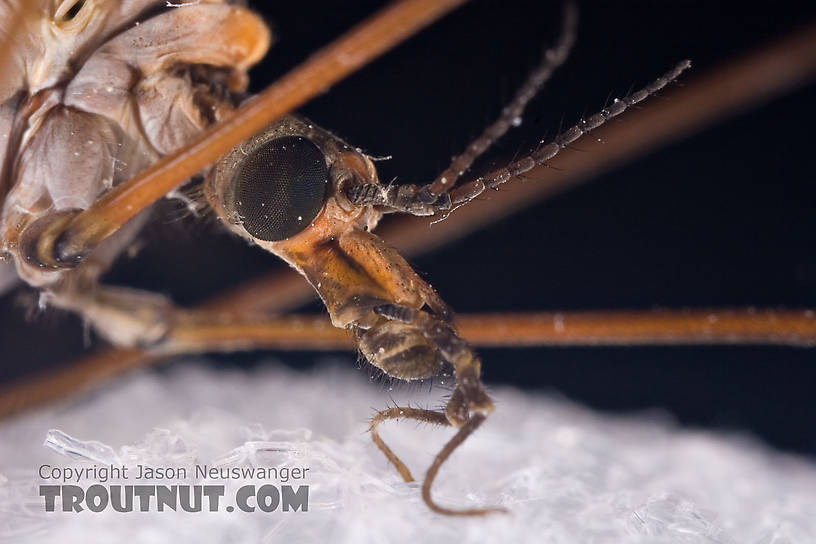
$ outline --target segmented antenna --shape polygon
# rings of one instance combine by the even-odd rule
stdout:
[[[550,142],[531,154],[510,164],[506,167],[456,188],[451,195],[451,205],[461,205],[477,197],[488,188],[495,188],[511,179],[518,177],[556,156],[560,151],[586,134],[597,128],[658,91],[679,77],[681,73],[691,66],[691,60],[685,60],[677,64],[674,68],[655,80],[651,84],[620,99],[615,99],[611,105],[588,118],[580,120],[577,124],[559,134]]]
[[[568,2],[565,6],[565,11],[561,33],[557,44],[546,51],[540,64],[529,75],[522,87],[518,89],[512,101],[502,111],[498,119],[486,128],[481,135],[471,142],[462,154],[454,158],[449,167],[439,175],[427,189],[428,194],[437,197],[451,190],[460,176],[466,172],[477,158],[481,155],[513,126],[518,126],[520,118],[526,106],[550,78],[553,72],[566,60],[575,40],[578,13],[574,2]]]

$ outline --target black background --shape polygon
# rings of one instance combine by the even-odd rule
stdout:
[[[735,305],[816,307],[816,274],[812,119],[813,87],[801,89],[688,138],[479,231],[457,243],[410,261],[458,312],[526,310],[728,306]],[[562,8],[559,2],[475,1],[306,106],[301,112],[373,155],[394,155],[378,165],[382,180],[430,181],[495,115],[558,32]],[[816,353],[812,350],[754,346],[740,347],[482,349],[486,381],[561,392],[598,409],[624,411],[662,407],[687,425],[746,430],[785,450],[816,454],[813,399],[816,388]],[[772,41],[814,17],[810,4],[722,2],[613,2],[583,3],[577,44],[571,57],[524,116],[524,123],[477,165],[477,173],[530,149],[539,139],[604,106],[607,99],[646,83],[685,57],[692,59],[699,74]],[[122,259],[107,280],[169,293],[181,304],[192,304],[232,285],[282,265],[276,259],[166,204],[144,235],[145,247],[135,260]],[[320,2],[301,0],[260,5],[279,40],[252,77],[258,90],[384,2]],[[83,331],[77,318],[51,310],[26,321],[19,301],[28,291],[21,289],[0,297],[1,380],[6,381],[70,359],[83,351]],[[238,356],[211,356],[219,364],[253,364],[270,358],[269,352]],[[321,354],[274,354],[296,366],[311,366]]]

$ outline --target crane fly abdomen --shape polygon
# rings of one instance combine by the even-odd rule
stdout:
[[[368,361],[391,377],[406,380],[413,380],[429,378],[438,374],[442,369],[443,359],[437,348],[410,323],[387,321],[367,330],[359,330],[356,336],[359,349]]]

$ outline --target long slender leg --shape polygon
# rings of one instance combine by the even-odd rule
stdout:
[[[458,314],[457,324],[461,333],[471,344],[481,347],[718,345],[759,345],[816,348],[816,309],[707,308],[709,309],[534,312],[509,314]],[[159,342],[146,347],[145,356],[268,349],[275,350],[340,350],[354,348],[354,337],[348,330],[336,328],[324,315],[294,314],[276,316],[259,312],[183,310],[176,308],[170,311],[172,326]],[[110,359],[116,359],[114,347]],[[62,395],[69,391],[53,391]]]
[[[547,312],[519,314],[459,315],[457,319],[462,334],[477,346],[614,345],[736,344],[740,345],[759,344],[816,347],[816,309],[783,310],[728,309],[702,310]],[[238,311],[219,310],[206,312],[192,311],[182,323],[177,320],[171,334],[151,349],[110,348],[96,352],[48,373],[0,388],[0,419],[14,412],[32,407],[88,389],[131,369],[155,364],[173,354],[265,349],[297,350],[350,349],[354,343],[347,331],[335,328],[324,316],[298,315],[271,317],[267,314],[253,317]]]
[[[459,445],[463,443],[485,420],[486,416],[482,414],[475,414],[458,431],[436,456],[431,466],[428,470],[422,488],[423,499],[427,506],[438,513],[453,516],[481,516],[492,513],[507,513],[507,509],[494,507],[458,510],[441,507],[434,502],[431,496],[431,487],[441,466]]]
[[[422,487],[422,499],[431,510],[444,515],[455,516],[481,516],[492,513],[507,513],[504,508],[482,508],[458,510],[440,506],[433,499],[431,495],[431,488],[442,465],[450,456],[456,448],[462,444],[487,418],[481,414],[475,414],[465,423],[435,457],[433,462],[427,472]],[[406,407],[393,407],[377,413],[371,420],[369,428],[374,442],[380,450],[397,470],[406,482],[414,481],[411,472],[398,456],[387,446],[380,436],[377,429],[380,423],[387,420],[407,418],[429,423],[446,426],[450,425],[444,413],[431,410]]]
[[[275,349],[296,349],[300,346],[308,346],[314,349],[341,349],[353,347],[353,338],[349,331],[334,327],[325,316],[276,316],[262,311],[187,310],[174,305],[168,298],[151,292],[114,286],[71,282],[61,284],[57,289],[42,294],[51,305],[76,312],[103,337],[117,346],[143,348],[153,354],[199,353],[208,351],[225,352],[264,348]]]
[[[381,451],[392,464],[403,478],[405,482],[411,482],[415,480],[410,471],[397,455],[387,446],[380,436],[378,430],[379,424],[386,420],[395,419],[407,418],[438,425],[446,426],[450,425],[444,413],[431,410],[406,407],[393,407],[378,412],[371,418],[369,429],[371,433],[373,441]]]

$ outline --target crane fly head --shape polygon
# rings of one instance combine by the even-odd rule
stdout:
[[[353,229],[372,230],[382,215],[369,206],[358,206],[349,201],[342,189],[350,182],[378,183],[377,173],[372,161],[360,151],[350,146],[332,134],[298,117],[288,116],[270,126],[263,132],[238,145],[218,162],[205,184],[207,198],[219,217],[236,233],[281,256],[294,250],[302,251],[312,246],[337,238]]]
[[[273,124],[259,134],[239,144],[220,160],[206,178],[204,191],[211,206],[224,224],[234,232],[282,258],[305,276],[321,297],[335,326],[366,329],[382,326],[385,319],[374,309],[383,304],[397,304],[418,310],[427,304],[442,312],[445,306],[434,291],[419,277],[396,251],[370,232],[383,214],[375,206],[354,204],[347,196],[346,188],[353,184],[378,185],[377,173],[371,159],[328,132],[298,117],[288,116]]]

